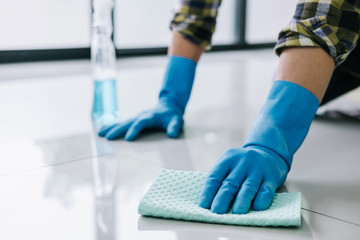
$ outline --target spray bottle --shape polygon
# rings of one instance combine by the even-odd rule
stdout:
[[[91,53],[91,63],[92,75],[94,86],[94,95],[92,111],[92,119],[94,122],[96,127],[99,128],[105,125],[109,125],[119,121],[119,114],[118,109],[116,79],[116,59],[115,48],[112,36],[113,36],[113,26],[112,17],[114,5],[114,0],[92,0],[93,7],[92,22]]]

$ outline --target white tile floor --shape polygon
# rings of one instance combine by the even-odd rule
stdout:
[[[137,213],[137,207],[141,198],[161,168],[168,168],[199,171],[208,171],[220,155],[228,148],[241,146],[269,90],[277,61],[271,50],[259,51],[218,53],[206,54],[199,65],[197,79],[185,118],[186,122],[184,133],[179,140],[168,139],[163,132],[144,136],[137,141],[129,143],[122,140],[109,142],[95,136],[89,119],[92,96],[92,87],[88,61],[81,61],[0,65],[0,239],[96,239],[100,240],[121,239],[176,239],[180,240],[205,239],[359,239],[360,233],[360,164],[359,159],[360,123],[356,121],[316,119],[303,146],[295,156],[293,167],[283,190],[303,192],[302,226],[298,228],[269,228],[239,227],[168,220],[140,217]],[[166,57],[119,59],[118,89],[121,117],[125,119],[154,104],[156,99],[166,61]]]

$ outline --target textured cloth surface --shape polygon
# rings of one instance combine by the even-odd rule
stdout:
[[[231,210],[225,214],[216,214],[207,209],[200,208],[198,205],[198,200],[201,189],[206,177],[206,173],[172,170],[162,170],[155,181],[150,188],[141,201],[138,210],[141,215],[166,218],[194,221],[238,225],[265,226],[300,226],[301,220],[301,193],[276,193],[270,208],[264,211],[256,211],[250,210],[250,212],[244,215],[232,214]]]

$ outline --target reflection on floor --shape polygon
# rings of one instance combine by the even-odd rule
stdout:
[[[127,239],[176,239],[181,240],[204,239],[357,239],[360,235],[360,190],[359,160],[360,121],[354,119],[359,116],[354,113],[352,118],[332,118],[332,114],[323,114],[345,105],[340,101],[329,106],[314,121],[309,134],[302,147],[295,156],[294,163],[285,186],[280,190],[292,192],[299,191],[303,194],[302,213],[302,226],[298,228],[270,228],[240,227],[169,220],[140,217],[137,212],[139,201],[158,173],[162,168],[198,171],[208,171],[220,155],[228,148],[241,146],[271,86],[278,59],[269,50],[205,54],[199,65],[193,92],[185,117],[186,124],[181,139],[168,139],[164,133],[146,134],[131,143],[121,140],[109,142],[97,137],[90,121],[90,110],[92,98],[92,85],[88,61],[81,61],[0,65],[0,182],[1,198],[0,239]],[[118,94],[121,118],[126,119],[155,104],[167,58],[157,57],[122,59],[118,61]],[[352,110],[359,109],[358,90],[348,96],[353,103]],[[341,116],[350,112],[346,109]]]

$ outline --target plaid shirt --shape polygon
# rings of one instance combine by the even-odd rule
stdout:
[[[174,12],[174,16],[169,27],[173,30],[179,33],[187,39],[201,46],[206,50],[209,50],[211,47],[211,39],[214,32],[215,31],[216,19],[218,13],[218,9],[221,3],[221,0],[179,0],[179,3],[175,7]]]
[[[300,0],[297,5],[295,13],[292,20],[279,34],[279,38],[274,51],[279,55],[284,48],[291,47],[304,47],[309,46],[322,47],[328,54],[334,58],[337,65],[344,61],[350,52],[355,48],[360,32],[360,0]],[[178,5],[176,6],[174,16],[171,22],[171,29],[178,32],[191,41],[203,47],[204,49],[209,50],[211,46],[211,38],[215,29],[217,15],[221,0],[180,0]]]
[[[279,55],[282,49],[289,47],[300,47],[313,46],[322,47],[328,54],[334,58],[337,66],[343,62],[355,47],[359,37],[360,31],[360,0],[300,0],[297,5],[295,13],[291,21],[279,34],[279,38],[274,51]]]

